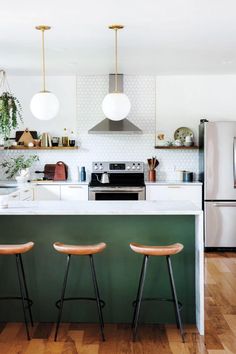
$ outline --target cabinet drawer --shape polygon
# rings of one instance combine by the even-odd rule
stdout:
[[[11,193],[8,197],[8,201],[19,201],[20,199],[20,193],[18,192],[13,192],[15,193]]]
[[[34,189],[34,200],[60,200],[60,185],[36,185]]]
[[[196,186],[188,185],[174,185],[169,184],[171,185],[164,185],[166,186],[160,185],[147,185],[146,188],[146,199],[149,200],[169,201],[172,200],[176,201],[187,200],[192,202],[198,206],[200,208],[202,208],[202,186],[200,185],[194,185]]]
[[[33,192],[32,188],[24,188],[20,190],[20,199],[21,201],[28,200],[33,200]]]
[[[78,200],[82,201],[84,200],[88,200],[88,187],[87,185],[83,186],[85,185],[62,185],[61,188],[61,200],[67,201],[74,200]]]

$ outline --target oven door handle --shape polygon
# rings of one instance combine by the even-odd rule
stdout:
[[[144,189],[139,188],[135,189],[125,189],[118,187],[119,188],[114,188],[108,189],[104,188],[100,189],[90,189],[91,192],[98,193],[104,193],[111,192],[111,193],[115,192],[119,192],[130,193],[135,192],[133,193],[143,192]]]

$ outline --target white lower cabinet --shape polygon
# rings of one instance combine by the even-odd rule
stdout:
[[[18,201],[32,201],[33,199],[33,188],[31,187],[22,187],[17,191],[9,194],[8,199],[9,202]]]
[[[151,185],[146,185],[146,200],[153,201],[155,200],[160,201],[170,201],[175,200],[173,201],[187,200],[192,202],[202,209],[202,185],[177,185],[173,184],[165,185],[155,185],[149,184]]]
[[[60,200],[60,185],[36,185],[34,189],[34,200]]]
[[[78,200],[79,201],[88,200],[88,185],[71,184],[65,185],[59,185],[61,184],[53,185],[49,185],[43,184],[45,185],[36,185],[34,188],[34,200],[53,200],[74,201]]]
[[[86,185],[61,185],[61,200],[66,201],[78,200],[79,201],[84,201],[88,200],[88,186]]]
[[[30,187],[27,187],[20,189],[19,193],[20,195],[20,200],[23,201],[32,201],[33,199],[33,189]]]
[[[8,201],[12,202],[13,201],[19,201],[20,199],[20,195],[19,191],[15,192],[14,192],[10,194],[9,193],[8,200]]]

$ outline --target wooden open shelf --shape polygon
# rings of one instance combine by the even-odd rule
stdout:
[[[33,147],[17,146],[12,146],[8,148],[3,149],[6,150],[78,150],[79,148],[78,146],[72,147],[65,147],[61,146],[53,147]]]
[[[184,146],[155,146],[155,149],[162,149],[177,150],[194,150],[199,149],[199,147],[195,145],[191,146],[188,146],[190,147]]]

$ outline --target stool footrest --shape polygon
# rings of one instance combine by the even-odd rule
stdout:
[[[22,298],[20,297],[9,296],[7,297],[0,297],[0,300],[21,300],[22,302]],[[32,306],[33,305],[33,301],[31,299],[24,297],[24,299],[23,300],[27,302],[27,305],[25,307],[26,309]]]
[[[97,299],[96,298],[88,297],[71,297],[69,298],[65,298],[64,297],[63,302],[67,301],[78,300],[95,301],[96,303]],[[55,304],[58,309],[60,309],[61,305],[60,307],[61,300],[57,300]],[[101,308],[104,308],[105,304],[105,302],[104,301],[100,299]]]
[[[161,301],[172,302],[173,304],[174,300],[173,299],[167,298],[142,298],[141,302],[150,301]],[[181,302],[179,300],[178,303],[178,307],[180,312],[183,308],[183,306]],[[137,300],[134,300],[132,304],[132,307],[133,305],[134,307],[137,302]]]

